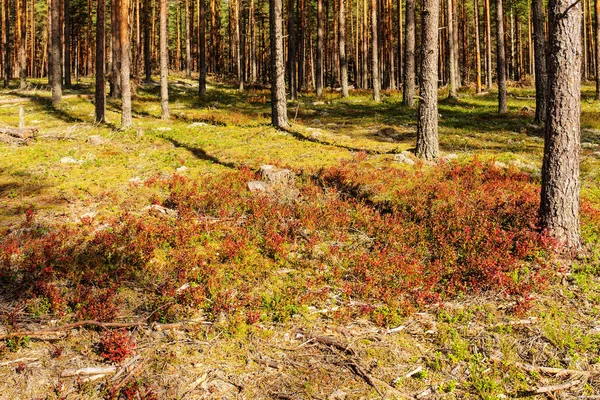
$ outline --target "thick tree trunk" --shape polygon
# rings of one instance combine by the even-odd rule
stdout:
[[[151,10],[151,6],[150,5],[152,0],[144,0],[144,13],[143,17],[144,31],[144,61],[145,81],[148,83],[152,82],[151,50],[150,47],[151,40],[150,33],[150,23],[149,18]]]
[[[283,9],[282,0],[270,0],[270,28],[271,50],[271,70],[272,124],[277,128],[286,128],[289,124],[287,114],[287,110],[285,84],[285,70],[283,40],[283,30],[282,13]]]
[[[595,34],[596,44],[595,42],[596,52],[596,69],[595,74],[596,86],[596,90],[595,99],[600,101],[600,0],[595,0],[595,22],[596,20]]]
[[[62,59],[61,55],[62,51],[62,44],[59,20],[60,14],[60,0],[51,0],[51,8],[50,10],[52,23],[51,24],[51,45],[49,48],[49,59],[52,59],[51,66],[51,71],[49,72],[51,84],[52,98],[52,103],[55,107],[61,100],[62,96],[62,77],[61,71]]]
[[[449,98],[457,98],[456,64],[457,60],[455,58],[455,49],[456,45],[454,31],[453,1],[451,0],[447,0],[446,3],[447,7],[448,25],[448,41],[449,49],[448,53],[449,59]]]
[[[438,109],[437,94],[439,45],[438,38],[439,6],[439,0],[423,0],[422,19],[422,36],[420,82],[420,98],[418,109],[416,156],[429,160],[433,160],[439,157],[438,128]]]
[[[120,33],[119,37],[121,42],[120,44],[121,56],[121,96],[122,104],[121,127],[125,129],[132,125],[132,111],[131,100],[130,77],[130,43],[128,22],[129,0],[118,0],[120,14],[119,23]]]
[[[62,0],[64,3],[64,86],[67,88],[71,87],[71,56],[70,52],[71,46],[71,41],[70,4],[70,0]]]
[[[378,31],[377,8],[377,0],[371,0],[371,13],[372,35],[372,50],[371,54],[372,58],[372,70],[373,100],[377,102],[381,101],[380,90],[381,86],[379,66],[379,62],[378,57],[379,57],[378,46]]]
[[[581,3],[570,0],[550,0],[549,7],[550,30],[549,63],[549,95],[542,176],[542,187],[540,212],[542,228],[546,230],[554,237],[567,247],[576,248],[580,247],[579,210],[580,182],[579,177],[580,127],[580,84],[582,51],[581,46]]]
[[[199,0],[199,68],[199,93],[200,97],[206,97],[206,77],[207,73],[206,56],[206,7],[205,0]]]
[[[476,92],[481,94],[482,90],[481,65],[481,55],[479,33],[479,5],[478,0],[474,0],[474,25],[475,33],[474,31],[475,41],[475,52],[476,74]]]
[[[105,105],[106,101],[105,86],[105,7],[105,0],[97,0],[97,13],[96,36],[96,62],[95,66],[96,70],[95,77],[95,121],[101,123],[105,122]]]
[[[403,104],[410,107],[414,107],[415,87],[415,45],[416,41],[415,12],[415,0],[406,0],[406,15],[404,60],[403,94]]]
[[[535,121],[542,124],[546,119],[547,101],[548,89],[546,61],[547,57],[545,23],[545,16],[543,8],[543,0],[532,0],[533,16],[534,38],[535,68],[536,102],[536,108]],[[600,4],[600,0],[597,0],[597,4]]]
[[[317,0],[317,43],[316,66],[316,77],[315,81],[316,85],[316,93],[317,97],[321,98],[323,94],[324,78],[323,64],[324,48],[324,40],[323,17],[323,9],[322,0]]]
[[[339,30],[338,28],[339,36],[339,55],[340,63],[341,85],[341,93],[342,97],[349,97],[348,80],[348,67],[346,55],[346,38],[345,23],[346,19],[345,10],[345,0],[340,0],[339,11]]]
[[[161,116],[164,121],[170,119],[168,85],[168,68],[169,64],[168,41],[168,0],[160,0],[160,13],[159,11],[160,19],[160,77],[161,109]]]
[[[507,112],[507,99],[506,76],[505,56],[504,35],[503,10],[503,0],[496,0],[497,43],[497,70],[498,92],[498,112],[502,114]]]

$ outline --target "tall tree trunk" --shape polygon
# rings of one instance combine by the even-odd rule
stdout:
[[[297,86],[298,90],[303,90],[306,86],[306,65],[305,67],[306,59],[306,41],[305,34],[307,34],[306,27],[306,0],[299,0],[299,10],[300,14],[299,18],[300,22],[300,30],[298,35],[299,39],[298,48],[298,79]]]
[[[70,52],[71,48],[71,38],[70,7],[70,0],[62,0],[64,3],[64,86],[67,88],[71,87],[71,56]]]
[[[324,39],[323,16],[323,0],[317,0],[317,43],[316,66],[316,93],[317,97],[321,98],[323,94],[324,78],[323,54],[324,50]]]
[[[454,16],[453,25],[454,29],[453,32],[454,40],[453,38],[454,46],[453,44],[454,57],[455,63],[454,61],[455,67],[454,71],[456,84],[459,88],[461,85],[461,75],[459,62],[460,58],[459,53],[459,40],[458,17],[458,9],[457,0],[448,0],[452,2],[453,18]]]
[[[205,0],[199,0],[199,69],[199,93],[200,97],[206,97],[206,77],[207,73],[206,56],[206,7]]]
[[[119,98],[121,95],[121,51],[120,46],[121,42],[120,37],[120,21],[119,0],[111,0],[111,42],[112,50],[110,90],[110,96],[113,98]],[[57,0],[50,0],[53,1]]]
[[[367,0],[363,0],[362,26],[362,60],[363,58],[362,67],[362,76],[361,80],[363,89],[367,89],[369,87],[368,80],[368,5]]]
[[[236,48],[236,52],[235,56],[236,60],[236,70],[238,81],[238,88],[241,93],[244,89],[244,82],[242,62],[242,40],[241,31],[240,12],[241,0],[235,0],[234,6],[235,20],[235,28]]]
[[[49,59],[52,58],[50,76],[51,74],[52,105],[56,106],[61,101],[62,95],[62,77],[61,71],[62,59],[61,55],[62,51],[62,47],[60,27],[59,21],[60,15],[60,0],[51,0],[51,8],[50,10],[52,23],[51,24],[51,45],[49,48]]]
[[[415,45],[416,41],[415,12],[415,0],[406,0],[406,15],[404,60],[403,94],[403,104],[410,107],[414,107],[415,87]]]
[[[97,0],[97,8],[96,39],[96,57],[95,66],[96,70],[95,77],[95,118],[96,122],[101,123],[105,122],[105,105],[106,101],[105,84],[105,14],[106,10],[105,0]]]
[[[120,37],[121,63],[121,96],[122,104],[121,127],[125,129],[132,125],[132,112],[131,99],[130,76],[130,42],[128,24],[129,0],[118,0],[119,4],[120,17],[119,20]]]
[[[488,90],[491,90],[492,86],[492,52],[491,29],[490,6],[490,0],[485,0],[485,26],[486,48],[486,85]]]
[[[294,0],[287,0],[288,12],[288,78],[290,94],[290,99],[295,100],[298,98],[297,90],[296,69],[297,54],[296,49],[296,37],[295,26],[296,22]]]
[[[600,0],[596,0],[596,5],[595,3],[596,9],[596,100],[600,100]]]
[[[497,70],[498,92],[498,112],[502,114],[507,112],[507,99],[506,76],[505,50],[504,41],[503,0],[496,0],[497,43]]]
[[[169,64],[168,41],[168,0],[160,0],[160,13],[159,11],[160,19],[160,71],[161,117],[164,121],[170,119],[168,84],[168,68]]]
[[[257,67],[256,52],[255,13],[254,0],[250,0],[249,19],[250,45],[250,83],[254,84],[257,80]]]
[[[580,127],[580,102],[581,46],[581,3],[570,0],[550,0],[549,7],[550,30],[549,63],[549,98],[545,138],[540,215],[542,228],[546,230],[561,243],[568,247],[576,248],[580,246],[579,211],[580,182],[579,177]]]
[[[270,0],[270,28],[271,50],[271,72],[272,76],[271,80],[272,108],[272,124],[277,128],[285,128],[289,126],[287,111],[285,84],[285,72],[283,40],[283,26],[282,15],[283,7],[282,0]]]
[[[543,8],[543,0],[532,0],[534,36],[535,70],[536,102],[535,122],[542,123],[546,121],[547,100],[548,90],[546,60],[547,57],[546,50],[545,14]],[[600,4],[600,0],[597,0],[597,4]]]
[[[378,33],[377,10],[377,0],[371,0],[371,14],[372,36],[372,70],[373,100],[377,102],[381,100],[380,92],[381,84],[379,71],[378,50]]]
[[[455,58],[456,53],[455,50],[456,45],[454,32],[455,28],[454,26],[453,5],[453,0],[447,0],[446,3],[447,7],[448,21],[448,39],[449,49],[448,53],[449,59],[449,98],[457,98],[456,64],[457,60]]]
[[[145,81],[148,83],[152,82],[151,50],[150,47],[151,39],[150,35],[151,31],[149,18],[151,10],[151,0],[144,0],[144,13],[143,17],[144,31],[144,61]]]
[[[186,63],[185,68],[186,74],[186,78],[191,79],[191,65],[192,61],[191,52],[191,43],[190,20],[190,9],[189,0],[185,0],[185,5],[184,3],[185,11],[185,47]]]
[[[418,109],[417,132],[416,155],[427,160],[433,160],[439,157],[438,128],[438,108],[437,95],[439,43],[438,38],[439,6],[439,0],[423,0],[422,19],[422,34],[421,57],[420,84],[420,99]]]
[[[398,59],[397,70],[397,77],[398,87],[401,91],[403,88],[403,78],[404,74],[403,70],[404,66],[404,46],[403,23],[402,0],[398,0],[397,7],[397,22],[398,40],[397,55],[398,53],[397,61]]]
[[[345,23],[346,19],[345,10],[345,0],[340,0],[339,9],[339,38],[338,42],[339,46],[339,52],[341,80],[341,93],[342,97],[349,97],[348,80],[348,67],[346,55],[346,38]]]
[[[27,0],[15,0],[16,2],[21,4],[20,11],[17,16],[19,20],[19,67],[20,85],[20,89],[25,89],[27,85],[26,78],[27,80],[27,61],[26,57],[27,37],[26,23],[27,17]]]
[[[481,52],[480,48],[479,27],[479,5],[478,0],[474,0],[474,25],[475,33],[474,31],[475,41],[475,52],[476,74],[476,92],[481,94],[482,90],[481,65]]]

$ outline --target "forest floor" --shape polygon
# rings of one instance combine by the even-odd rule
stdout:
[[[457,102],[440,98],[440,145],[444,158],[437,164],[420,163],[411,153],[416,139],[416,110],[403,107],[400,93],[385,93],[380,104],[371,101],[369,92],[355,91],[347,100],[330,91],[321,101],[304,94],[288,105],[292,126],[286,133],[270,127],[269,90],[248,88],[243,94],[226,84],[210,84],[206,100],[198,101],[196,82],[172,77],[170,88],[171,121],[160,120],[159,85],[139,85],[133,102],[134,128],[120,131],[119,101],[108,99],[106,124],[94,124],[92,81],[85,81],[64,92],[64,100],[54,109],[46,89],[0,90],[0,127],[18,127],[21,107],[27,127],[39,127],[38,137],[24,146],[0,145],[0,399],[197,398],[349,399],[362,398],[508,398],[534,396],[553,398],[600,398],[600,103],[593,101],[593,87],[584,86],[582,105],[582,231],[586,250],[572,259],[554,253],[551,241],[535,229],[543,147],[542,130],[533,123],[534,90],[510,87],[508,115],[496,115],[496,93],[477,95],[465,89]]]

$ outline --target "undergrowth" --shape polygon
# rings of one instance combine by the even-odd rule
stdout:
[[[178,175],[150,178],[143,184],[158,189],[153,203],[178,211],[176,216],[147,212],[127,212],[99,221],[87,217],[80,225],[41,226],[30,212],[23,226],[0,239],[0,279],[5,296],[43,315],[104,321],[137,315],[164,322],[177,320],[201,313],[212,320],[224,318],[235,323],[256,323],[260,321],[282,321],[310,307],[331,307],[333,318],[343,319],[364,314],[380,325],[395,323],[396,319],[427,304],[441,302],[472,293],[490,292],[516,300],[515,312],[526,310],[534,292],[543,289],[550,276],[553,242],[536,228],[540,186],[534,177],[514,169],[497,169],[491,164],[475,160],[466,164],[443,164],[436,167],[361,169],[362,155],[335,167],[299,176],[294,187],[282,187],[273,192],[254,193],[247,190],[247,182],[258,177],[248,169],[233,170],[220,179],[209,176],[191,179]],[[588,205],[582,209],[590,223],[598,225],[599,213]]]

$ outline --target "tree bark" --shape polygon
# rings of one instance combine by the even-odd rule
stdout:
[[[415,0],[406,0],[406,18],[404,50],[404,61],[403,94],[403,104],[410,107],[414,107],[415,87],[415,46],[416,41],[415,12]]]
[[[110,83],[110,96],[113,98],[119,98],[121,95],[121,55],[120,42],[121,44],[120,35],[120,21],[119,0],[111,0],[111,39],[112,53]],[[50,0],[55,1],[57,0]]]
[[[119,4],[120,17],[119,20],[120,37],[121,63],[121,96],[122,104],[121,127],[125,129],[132,125],[131,89],[130,88],[130,42],[128,24],[129,2],[128,0],[118,0]]]
[[[595,99],[600,101],[600,0],[595,0],[595,18],[596,24],[595,31],[595,35],[596,43],[595,41],[596,52],[595,57],[596,55],[596,69],[595,73],[596,89]]]
[[[200,97],[206,97],[206,77],[207,73],[206,58],[206,7],[205,0],[199,0],[199,93]]]
[[[457,60],[455,58],[455,48],[457,44],[455,41],[454,29],[453,2],[452,0],[446,0],[448,20],[448,41],[449,49],[448,53],[449,57],[449,97],[456,99],[457,97],[456,65]]]
[[[20,12],[17,16],[19,19],[19,69],[20,85],[20,89],[25,89],[27,86],[26,78],[27,80],[27,61],[26,57],[27,37],[26,23],[27,19],[27,0],[14,0],[21,3]]]
[[[105,105],[106,101],[105,84],[105,15],[106,9],[105,0],[97,0],[97,12],[96,35],[96,62],[95,66],[96,70],[95,75],[95,118],[96,122],[101,123],[105,122]]]
[[[491,90],[492,86],[492,53],[491,28],[490,5],[490,0],[485,0],[484,4],[485,6],[485,25],[486,47],[486,85],[488,90]]]
[[[340,63],[341,85],[341,97],[349,97],[348,78],[348,67],[346,55],[346,36],[345,23],[346,19],[345,8],[345,0],[340,0],[339,9],[339,27],[338,31],[339,35],[339,55]]]
[[[316,66],[316,94],[318,98],[321,98],[323,94],[324,79],[323,62],[324,33],[323,24],[323,7],[322,0],[317,0],[317,43]]]
[[[159,11],[160,19],[160,82],[161,104],[161,119],[166,120],[170,119],[168,86],[168,68],[169,64],[168,41],[168,0],[160,0],[160,13]]]
[[[287,114],[287,109],[285,85],[285,70],[283,40],[283,28],[282,15],[283,7],[282,0],[270,0],[270,28],[271,50],[271,80],[272,114],[272,124],[277,128],[286,128],[289,124]]]
[[[151,41],[150,33],[151,33],[150,27],[150,23],[149,18],[151,10],[151,0],[144,0],[144,13],[143,17],[144,31],[144,63],[145,79],[146,83],[151,83],[152,81],[151,51],[150,45]]]
[[[536,100],[536,105],[535,122],[542,123],[546,121],[547,99],[548,91],[546,59],[547,57],[545,23],[545,17],[543,7],[543,0],[532,0],[534,36],[535,70]],[[600,4],[600,0],[597,0],[597,4]]]
[[[55,107],[61,101],[62,95],[62,77],[61,71],[62,59],[61,55],[62,51],[62,45],[59,21],[60,15],[60,0],[51,0],[51,45],[49,48],[49,59],[52,59],[51,66],[50,76],[52,96],[52,103]]]
[[[70,0],[62,0],[64,3],[64,84],[65,88],[71,87],[71,56],[70,52],[71,46],[71,41],[70,4]]]
[[[474,31],[475,41],[475,51],[476,73],[476,92],[481,94],[482,90],[481,67],[481,55],[479,33],[479,5],[478,0],[474,0],[474,25],[475,33]]]
[[[439,0],[423,0],[422,19],[421,71],[420,72],[420,98],[418,110],[416,155],[427,160],[433,160],[439,157],[438,128],[438,105],[437,98],[438,64],[439,49],[438,34],[439,8]]]
[[[381,101],[380,91],[381,85],[379,70],[378,49],[378,31],[377,8],[377,0],[371,0],[371,14],[372,36],[372,70],[373,100],[377,102]]]
[[[496,0],[497,44],[497,70],[498,92],[498,112],[502,114],[507,112],[507,99],[506,76],[505,51],[504,40],[503,5],[503,0]]]
[[[291,100],[295,100],[298,98],[297,89],[297,78],[296,71],[297,73],[296,64],[297,60],[296,41],[296,35],[295,26],[296,22],[294,0],[287,0],[288,12],[288,80]]]
[[[549,9],[550,42],[548,63],[549,71],[549,98],[546,125],[540,214],[542,228],[568,248],[580,248],[579,209],[580,183],[579,176],[580,126],[580,86],[582,50],[581,45],[581,27],[582,9],[581,3],[570,0],[550,0]]]
[[[185,0],[184,6],[185,8],[185,44],[186,64],[185,69],[186,67],[186,78],[191,79],[191,65],[192,61],[191,54],[191,43],[190,20],[190,9],[189,0]]]

